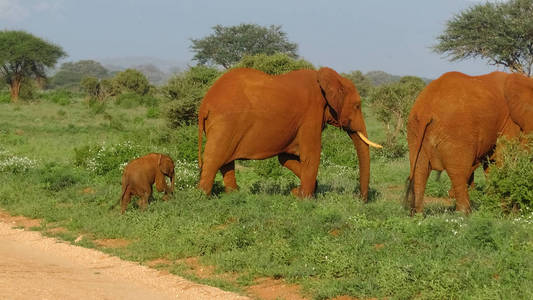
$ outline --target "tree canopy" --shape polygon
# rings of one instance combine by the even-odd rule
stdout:
[[[249,55],[245,56],[240,62],[235,65],[235,67],[239,67],[252,68],[259,70],[271,75],[277,75],[286,73],[294,70],[305,69],[314,69],[314,66],[309,62],[305,60],[301,59],[296,59],[289,56],[281,53],[276,53],[278,54],[270,55],[265,54]]]
[[[95,77],[101,79],[109,76],[109,71],[98,62],[93,60],[82,60],[75,62],[67,62],[62,64],[59,70],[55,75],[50,78],[50,86],[55,88],[58,87],[66,87],[75,86],[79,85],[82,78],[87,77]]]
[[[227,27],[220,25],[213,26],[214,33],[201,39],[191,39],[192,43],[191,49],[196,53],[193,59],[200,64],[208,64],[219,65],[227,69],[231,67],[242,59],[246,55],[264,54],[271,55],[277,53],[283,53],[293,58],[297,58],[297,44],[288,41],[286,33],[281,30],[281,26],[272,25],[268,27],[261,26],[256,24],[239,24],[241,25]]]
[[[17,101],[22,80],[26,78],[42,78],[46,77],[45,70],[54,66],[60,57],[67,56],[61,47],[53,44],[24,31],[11,31],[5,30],[0,32],[0,75],[11,88],[11,97],[12,101]]]
[[[511,0],[507,2],[488,2],[475,5],[456,15],[448,21],[445,31],[438,38],[438,43],[433,50],[442,54],[447,54],[452,60],[462,60],[472,58],[479,58],[488,60],[490,64],[503,66],[514,72],[524,73],[529,76],[533,75],[533,0]]]

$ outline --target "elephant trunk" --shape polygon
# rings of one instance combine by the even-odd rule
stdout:
[[[370,162],[369,145],[360,137],[360,133],[367,138],[366,128],[364,128],[356,133],[351,133],[350,136],[354,144],[357,154],[359,162],[360,184],[360,190],[361,196],[364,202],[367,202],[368,198],[369,185],[370,171]]]

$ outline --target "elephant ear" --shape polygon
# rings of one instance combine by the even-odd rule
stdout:
[[[533,132],[533,79],[527,77],[519,74],[510,74],[505,82],[504,93],[510,111],[511,119],[520,126],[522,130],[528,133]]]
[[[159,168],[162,173],[166,175],[169,175],[173,174],[174,168],[174,164],[172,160],[168,156],[160,154],[160,157],[158,162]]]
[[[325,96],[326,101],[330,109],[332,115],[339,124],[341,124],[340,118],[344,102],[345,94],[344,87],[342,83],[340,75],[335,71],[326,67],[324,67],[319,69],[317,73],[318,81],[319,85]]]

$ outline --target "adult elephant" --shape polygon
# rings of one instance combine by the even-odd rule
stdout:
[[[457,72],[449,72],[429,84],[417,98],[408,118],[407,135],[409,147],[410,168],[409,185],[406,196],[412,213],[419,213],[423,211],[423,201],[426,182],[431,170],[446,170],[452,182],[452,191],[456,199],[456,210],[464,212],[468,214],[471,210],[467,187],[473,182],[473,173],[483,160],[493,155],[497,138],[501,136],[517,136],[520,131],[529,132],[533,131],[533,79],[522,75],[496,72],[480,76],[470,76]]]
[[[235,159],[264,159],[277,156],[281,165],[289,169],[300,178],[301,184],[291,192],[298,197],[308,197],[314,194],[321,150],[321,133],[326,123],[343,128],[351,138],[355,146],[359,160],[361,197],[366,201],[368,195],[370,168],[369,145],[378,146],[367,139],[367,132],[361,109],[361,100],[353,83],[330,68],[322,68],[318,70],[300,70],[281,75],[272,76],[253,69],[240,68],[230,71],[217,80],[204,97],[199,110],[199,164],[201,171],[199,186],[205,193],[210,194],[215,176],[220,169],[227,192],[238,188],[235,177],[234,164]],[[202,161],[202,140],[204,131],[207,139]]]

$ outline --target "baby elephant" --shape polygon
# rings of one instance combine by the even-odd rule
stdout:
[[[132,196],[137,196],[141,198],[139,204],[143,210],[147,207],[148,201],[152,194],[152,185],[156,182],[156,187],[159,192],[165,192],[163,200],[168,200],[168,194],[173,193],[175,176],[174,171],[175,166],[173,161],[169,156],[158,153],[151,153],[131,161],[126,166],[122,178],[121,214],[124,213],[130,201]],[[167,186],[165,176],[171,178],[171,182],[170,187]]]

